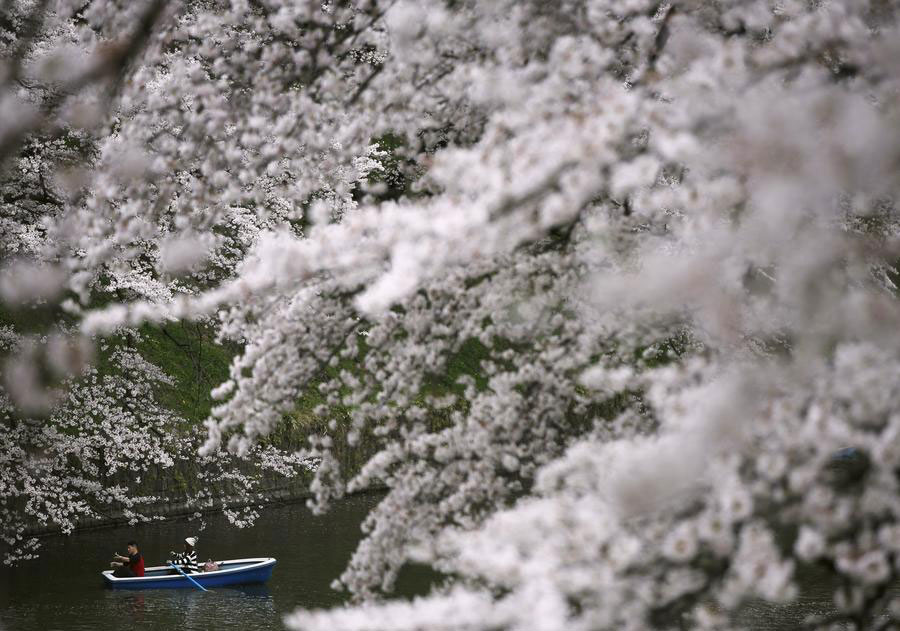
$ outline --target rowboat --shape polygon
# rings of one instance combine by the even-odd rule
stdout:
[[[192,579],[204,587],[212,587],[258,583],[266,582],[270,577],[277,560],[273,558],[244,558],[217,562],[220,570],[188,574]],[[145,569],[145,575],[141,577],[121,578],[113,576],[113,570],[105,570],[102,574],[107,586],[114,588],[139,589],[160,588],[197,588],[190,580],[181,574],[172,574],[172,568],[165,566],[153,566]]]

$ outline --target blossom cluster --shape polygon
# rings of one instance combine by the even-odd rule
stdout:
[[[297,459],[317,458],[314,507],[377,483],[389,492],[363,524],[366,535],[339,582],[358,602],[330,612],[296,611],[287,625],[305,629],[561,629],[728,628],[741,604],[754,597],[779,602],[797,597],[797,570],[814,563],[835,580],[834,613],[809,625],[897,626],[889,584],[900,575],[897,546],[900,397],[897,286],[900,137],[900,5],[882,0],[564,0],[228,1],[185,5],[97,0],[78,7],[61,0],[34,20],[25,1],[4,8],[15,37],[0,39],[13,61],[1,79],[0,157],[4,157],[0,295],[6,305],[59,306],[88,335],[108,335],[122,327],[189,317],[215,321],[220,337],[243,348],[219,388],[199,458],[253,453],[311,391],[322,400],[315,411],[327,427]],[[12,365],[11,406],[36,410],[59,404],[37,354]],[[407,562],[426,562],[457,580],[412,603],[378,602]],[[361,471],[341,471],[335,441],[376,447]]]

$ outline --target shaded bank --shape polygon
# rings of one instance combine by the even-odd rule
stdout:
[[[155,496],[159,500],[128,509],[124,507],[98,513],[97,517],[87,517],[77,520],[74,531],[115,526],[132,523],[131,510],[153,517],[154,521],[161,519],[174,519],[219,513],[226,509],[234,509],[285,502],[297,502],[309,497],[309,474],[289,479],[274,475],[266,475],[261,478],[257,490],[251,495],[241,494],[233,482],[223,479],[210,483],[203,489],[197,480],[197,465],[179,463],[166,469],[158,467],[139,482],[128,483],[136,494]],[[45,537],[64,534],[56,523],[45,525],[33,520],[22,534],[26,537]],[[0,544],[1,552],[5,544]]]

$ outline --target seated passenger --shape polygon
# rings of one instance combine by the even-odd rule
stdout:
[[[137,542],[132,540],[127,543],[127,552],[128,556],[124,556],[114,553],[114,561],[109,565],[115,569],[112,576],[120,578],[140,577],[144,577],[144,561],[139,551]]]
[[[184,552],[176,554],[174,551],[169,554],[174,555],[173,562],[177,565],[186,573],[198,573],[200,570],[197,560],[197,555],[194,549],[198,539],[197,537],[187,537],[184,541]]]

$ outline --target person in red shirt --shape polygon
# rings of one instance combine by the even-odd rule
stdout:
[[[127,545],[127,550],[128,556],[122,556],[117,553],[113,555],[115,560],[109,566],[116,568],[112,575],[119,578],[136,577],[144,577],[144,560],[138,549],[138,545],[136,541],[130,541]]]

